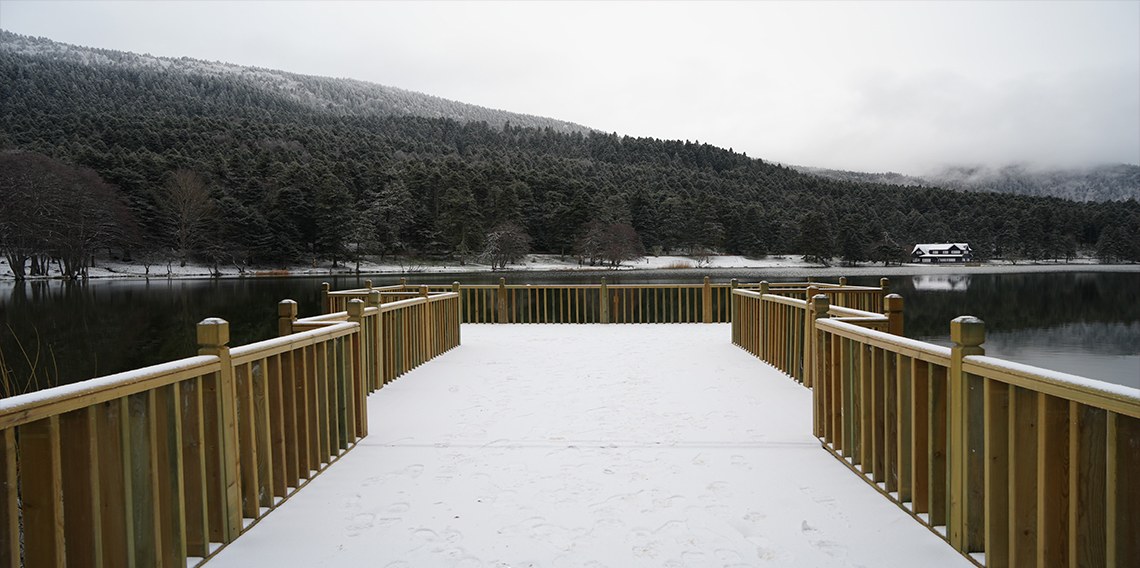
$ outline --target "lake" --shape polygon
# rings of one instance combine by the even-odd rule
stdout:
[[[68,383],[181,358],[196,354],[195,324],[207,317],[221,317],[231,323],[231,347],[276,336],[276,304],[287,297],[298,302],[301,316],[317,314],[320,282],[329,282],[334,290],[361,287],[368,278],[378,286],[396,283],[401,275],[332,276],[310,277],[129,280],[0,282],[0,345],[4,365],[18,378],[27,378],[34,367],[37,376]],[[1140,273],[1068,272],[1063,273],[963,274],[891,276],[891,288],[905,298],[905,336],[949,346],[949,321],[960,315],[973,315],[987,322],[986,355],[1140,388]],[[737,277],[741,282],[802,280],[802,277],[777,276],[762,269],[722,270],[667,270],[610,272],[424,273],[404,275],[410,283],[442,283],[491,284],[504,275],[510,283],[597,283],[603,275],[610,284],[682,282],[700,283],[707,272],[718,283]],[[878,285],[878,278],[857,276],[848,279],[852,285]]]

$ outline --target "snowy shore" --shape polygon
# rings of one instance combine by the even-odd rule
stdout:
[[[1102,264],[1092,259],[1080,259],[1070,262],[1011,263],[1000,261],[972,264],[909,264],[885,266],[867,263],[852,267],[833,264],[828,267],[804,261],[797,255],[774,256],[755,258],[732,255],[698,257],[663,255],[646,257],[639,261],[624,263],[616,269],[579,263],[572,256],[544,255],[528,255],[525,261],[510,265],[503,273],[537,271],[571,271],[603,275],[617,271],[669,270],[686,275],[698,273],[715,277],[735,270],[758,271],[786,277],[892,276],[934,274],[971,274],[1069,272],[1140,272],[1140,264]],[[258,267],[218,266],[220,277],[311,276],[338,274],[346,275],[492,272],[490,265],[470,262],[463,264],[455,263],[401,260],[384,262],[361,261],[358,273],[354,262],[333,267],[329,262],[318,263],[314,266],[295,265],[286,270]],[[213,276],[211,265],[191,264],[181,268],[177,263],[149,265],[149,272],[144,264],[97,259],[94,267],[89,268],[89,278],[197,278]],[[13,281],[13,274],[5,259],[0,258],[0,281]],[[31,277],[30,280],[60,278],[58,268],[52,266],[47,277]]]

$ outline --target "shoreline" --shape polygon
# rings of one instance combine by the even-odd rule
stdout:
[[[663,274],[725,276],[734,273],[763,273],[781,277],[900,276],[967,274],[996,274],[1074,272],[1140,273],[1140,264],[1104,264],[1086,259],[1073,262],[1024,263],[1015,264],[1005,261],[963,264],[921,264],[913,263],[886,266],[865,264],[852,267],[835,265],[827,267],[805,262],[795,256],[780,256],[752,259],[736,256],[714,256],[699,260],[683,256],[665,256],[647,257],[634,264],[624,264],[616,268],[581,266],[574,260],[561,259],[556,255],[528,255],[525,260],[504,270],[492,270],[489,265],[474,263],[462,264],[362,263],[359,273],[354,264],[333,268],[330,264],[314,267],[296,267],[286,270],[220,270],[221,276],[215,276],[207,265],[189,264],[185,267],[171,267],[169,272],[156,270],[152,264],[149,276],[142,265],[119,262],[101,262],[89,269],[88,280],[121,280],[295,277],[487,273],[491,274],[518,275],[533,272],[550,272],[605,276],[609,274]],[[5,261],[0,261],[0,282],[16,283]],[[56,270],[51,275],[28,277],[27,282],[64,281]]]

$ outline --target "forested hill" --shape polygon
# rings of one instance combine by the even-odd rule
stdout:
[[[1100,201],[1140,199],[1140,166],[1126,164],[1106,165],[1066,169],[1039,169],[1020,164],[1011,164],[1002,167],[966,166],[946,167],[936,172],[919,177],[890,173],[866,173],[796,166],[797,171],[839,180],[912,186],[922,185],[967,191],[987,191],[1039,196],[1049,196],[1080,201]]]
[[[361,81],[303,75],[274,70],[186,58],[170,58],[77,46],[0,31],[0,47],[7,55],[26,56],[23,61],[55,62],[72,64],[109,71],[112,77],[129,77],[142,86],[154,87],[180,97],[190,110],[213,104],[244,107],[246,113],[255,116],[261,111],[316,110],[337,115],[414,116],[432,118],[447,118],[463,122],[482,121],[499,128],[508,122],[517,126],[552,129],[561,132],[590,132],[588,127],[564,121],[486,108],[401,89]],[[120,102],[111,97],[103,102]]]
[[[11,259],[14,250],[44,258],[108,247],[138,257],[188,256],[229,264],[271,266],[322,258],[345,260],[362,254],[468,256],[483,250],[493,229],[514,223],[528,234],[533,252],[574,253],[594,228],[632,226],[648,251],[673,252],[713,251],[737,254],[801,254],[822,260],[838,256],[850,262],[904,260],[915,242],[968,242],[982,258],[1043,259],[1095,252],[1107,260],[1140,260],[1140,205],[1135,200],[1104,203],[839,181],[809,175],[706,144],[524,126],[514,120],[500,128],[485,121],[355,112],[305,102],[286,82],[275,88],[239,73],[201,73],[201,65],[130,65],[65,51],[9,47],[44,43],[6,34],[0,48],[0,135],[5,146],[0,174],[0,242]],[[87,237],[90,223],[79,220],[52,230],[18,226],[15,207],[51,197],[67,201],[57,209],[114,221]],[[56,171],[32,153],[94,170],[121,195],[126,208],[114,210],[115,199],[72,196],[79,183],[49,185],[48,179],[88,179],[81,175],[19,176],[19,172]],[[371,103],[362,95],[354,104],[363,109]]]

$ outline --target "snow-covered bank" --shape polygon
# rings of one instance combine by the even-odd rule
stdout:
[[[1068,263],[1052,262],[1013,264],[1001,261],[967,265],[961,264],[908,264],[887,266],[867,264],[851,267],[835,265],[826,267],[804,261],[796,255],[751,258],[735,255],[722,255],[699,257],[663,255],[646,257],[639,261],[624,263],[615,270],[622,271],[647,270],[668,270],[687,275],[694,273],[731,277],[731,271],[760,271],[786,277],[892,276],[931,274],[979,274],[1033,272],[1140,272],[1140,264],[1100,264],[1094,260],[1084,259]],[[108,260],[97,260],[94,267],[89,268],[89,278],[169,278],[213,276],[213,266],[191,263],[182,268],[176,263],[146,266],[142,264]],[[359,274],[398,274],[492,272],[490,265],[477,263],[414,262],[410,261],[375,262],[367,261],[360,264]],[[294,265],[285,270],[266,268],[239,268],[233,265],[217,267],[221,277],[356,274],[356,264],[341,264],[336,267],[327,262],[316,266]],[[616,269],[579,263],[573,257],[553,255],[528,255],[524,261],[508,266],[506,273],[536,271],[577,271],[604,275]],[[14,279],[5,259],[0,258],[0,281]],[[48,278],[59,278],[58,269],[53,267]]]
[[[826,452],[811,435],[811,392],[729,343],[728,325],[610,325],[464,326],[462,346],[414,370],[369,398],[369,437],[210,561],[210,568],[271,566],[482,567],[784,566],[969,567],[968,561]]]

